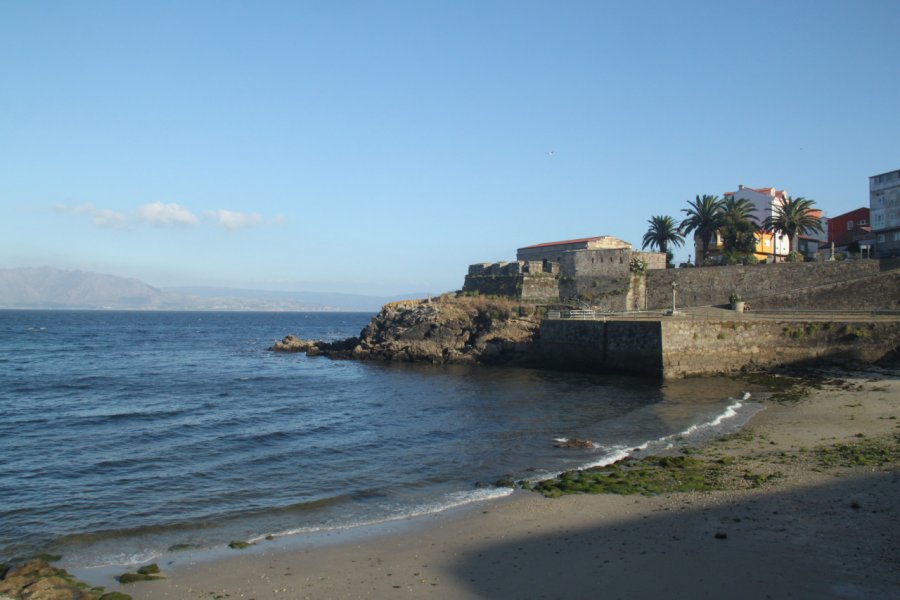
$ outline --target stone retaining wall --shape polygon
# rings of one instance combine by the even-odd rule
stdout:
[[[869,363],[879,360],[888,352],[900,346],[900,321],[846,321],[760,320],[738,319],[730,321],[676,320],[662,322],[663,342],[663,372],[666,377],[678,377],[732,372],[745,368],[764,368],[774,366],[823,362],[841,364],[856,362]]]
[[[732,293],[736,293],[751,304],[753,308],[766,308],[842,310],[887,308],[900,309],[900,262],[885,260],[854,260],[816,263],[789,263],[674,269],[647,272],[647,308],[651,310],[669,308],[672,301],[672,282],[677,282],[677,302],[679,306],[702,306],[727,304]]]
[[[667,378],[735,372],[745,368],[760,368],[783,365],[825,362],[833,363],[872,362],[900,346],[900,320],[870,321],[851,321],[757,320],[738,317],[732,320],[674,318],[669,320],[595,321],[544,320],[540,330],[540,351],[547,366],[603,372],[629,372]]]

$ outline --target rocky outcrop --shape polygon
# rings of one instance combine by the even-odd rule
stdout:
[[[63,569],[52,567],[44,559],[36,558],[6,572],[0,581],[0,598],[8,598],[26,600],[130,600],[130,596],[114,592],[104,594],[102,588],[90,588],[86,585],[77,581]]]
[[[465,364],[469,363],[528,364],[534,360],[535,340],[539,327],[539,319],[534,313],[534,306],[500,298],[455,297],[450,295],[431,300],[401,302],[385,305],[357,337],[331,342],[307,340],[288,335],[270,349],[282,352],[303,352],[311,356],[324,355],[334,358],[393,361]]]

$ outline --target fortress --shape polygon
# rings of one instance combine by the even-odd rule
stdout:
[[[666,268],[666,257],[663,253],[634,251],[629,243],[610,236],[597,237],[538,244],[517,249],[516,262],[479,263],[469,266],[463,288],[463,292],[514,297],[530,302],[549,303],[577,300],[588,302],[602,310],[613,312],[644,309],[646,304],[646,290],[645,281],[641,274],[649,270],[661,270]]]
[[[577,303],[588,304],[600,312],[660,311],[672,306],[673,288],[677,290],[677,306],[719,306],[728,304],[731,294],[739,295],[756,309],[881,310],[900,310],[900,259],[877,259],[702,267],[666,269],[666,257],[663,253],[634,251],[628,243],[608,235],[529,246],[518,249],[515,262],[482,263],[470,265],[462,291],[472,294],[504,296],[538,304]]]

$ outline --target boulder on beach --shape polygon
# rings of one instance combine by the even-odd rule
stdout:
[[[76,580],[64,569],[52,567],[47,561],[41,558],[36,558],[9,570],[0,579],[0,598],[7,598],[29,600],[130,600],[130,596],[122,594],[118,596],[103,594],[100,588],[91,588]]]

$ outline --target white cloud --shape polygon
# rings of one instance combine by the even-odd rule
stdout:
[[[128,219],[125,214],[110,210],[101,209],[95,211],[91,217],[91,221],[95,226],[103,228],[123,229],[127,227],[128,223]]]
[[[243,213],[243,212],[221,209],[216,211],[206,211],[205,215],[215,220],[221,226],[227,229],[232,230],[254,227],[263,223],[264,219],[259,213]]]
[[[98,209],[91,203],[85,203],[70,207],[62,203],[59,203],[54,206],[54,211],[61,214],[69,213],[81,216],[85,216],[89,217],[92,224],[98,227],[102,228],[125,229],[128,225],[128,218],[125,214],[115,211],[107,209]]]
[[[84,214],[91,215],[96,211],[96,207],[91,203],[85,203],[73,207],[69,210],[75,214]]]
[[[187,209],[175,203],[165,204],[161,202],[155,202],[142,205],[137,209],[137,215],[140,220],[159,226],[176,225],[194,225],[198,222],[198,218]]]

